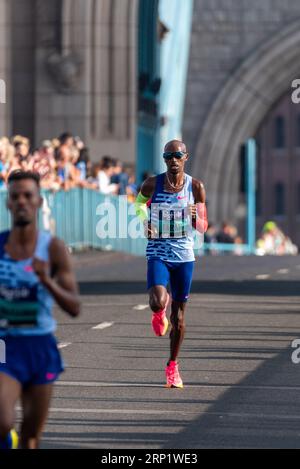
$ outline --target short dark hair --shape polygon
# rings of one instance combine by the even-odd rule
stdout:
[[[84,148],[80,150],[79,157],[77,161],[77,163],[82,162],[88,163],[90,159],[89,154],[89,149],[86,147],[84,147]]]
[[[112,157],[107,155],[103,156],[100,163],[101,163],[101,169],[108,169],[114,166],[114,161]]]
[[[60,135],[59,139],[61,144],[63,144],[70,138],[74,139],[73,135],[69,132],[64,132],[64,133]]]
[[[8,184],[10,184],[13,182],[27,179],[32,180],[37,184],[38,188],[40,188],[40,177],[38,173],[30,171],[14,170],[16,171],[11,172],[11,173],[8,178]]]

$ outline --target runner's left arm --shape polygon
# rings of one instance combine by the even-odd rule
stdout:
[[[195,202],[196,203],[190,206],[191,213],[195,221],[193,227],[202,234],[206,232],[208,227],[208,223],[206,205],[206,193],[204,185],[202,182],[195,179],[193,179],[192,184],[193,193]]]
[[[32,265],[35,272],[42,284],[46,287],[60,307],[71,316],[75,317],[79,315],[80,311],[80,303],[77,284],[73,270],[70,255],[63,241],[53,237],[49,248],[50,266],[45,262],[39,259],[35,258]]]

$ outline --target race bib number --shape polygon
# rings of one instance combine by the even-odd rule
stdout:
[[[150,219],[149,224],[150,222],[152,233],[153,233],[152,238],[182,238],[188,236],[190,231],[190,217],[188,216],[188,212],[187,207],[170,207],[162,206],[159,204],[151,204]]]
[[[13,288],[2,285],[0,285],[0,328],[17,327],[31,327],[37,325],[37,319],[39,308],[38,297],[37,295],[38,285],[31,285],[25,284],[17,288]]]

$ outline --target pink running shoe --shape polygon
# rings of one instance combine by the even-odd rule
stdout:
[[[170,361],[169,365],[167,365],[166,369],[165,369],[167,381],[166,387],[171,388],[183,388],[183,383],[179,373],[178,367],[178,363],[174,361]]]
[[[157,336],[163,336],[167,333],[169,323],[167,318],[166,316],[166,312],[168,305],[170,297],[168,293],[168,295],[166,305],[164,309],[158,312],[154,312],[152,316],[152,328],[154,332]]]

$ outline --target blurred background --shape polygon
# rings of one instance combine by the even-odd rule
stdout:
[[[53,193],[70,192],[81,198],[87,190],[108,196],[127,195],[129,202],[133,202],[143,179],[150,174],[156,174],[164,170],[161,152],[166,141],[181,137],[187,145],[190,156],[187,172],[202,180],[206,186],[210,227],[205,243],[242,244],[249,242],[249,223],[254,231],[255,254],[295,254],[300,243],[300,105],[292,102],[292,82],[299,72],[300,24],[300,2],[296,0],[163,0],[0,0],[0,78],[6,81],[6,104],[0,104],[0,185],[4,199],[7,177],[12,170],[19,168],[36,170],[41,174],[43,188]],[[255,145],[254,181],[251,193],[247,192],[247,142],[253,138]],[[8,222],[2,207],[0,218],[1,229]],[[48,198],[48,210],[57,213],[53,200]],[[249,219],[249,197],[254,208]],[[244,253],[237,245],[232,252]],[[61,196],[62,204],[67,204],[65,196]]]

